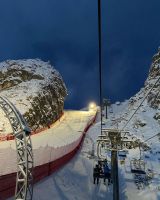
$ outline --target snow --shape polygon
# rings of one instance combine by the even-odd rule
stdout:
[[[57,200],[69,199],[70,200],[79,200],[83,199],[92,200],[100,200],[107,199],[112,200],[112,185],[104,185],[102,178],[99,185],[93,185],[93,168],[97,162],[96,149],[96,140],[100,132],[100,125],[99,120],[100,116],[97,116],[97,122],[89,130],[84,141],[82,148],[76,156],[71,161],[58,171],[50,176],[41,181],[34,186],[34,200],[49,200],[53,197]],[[153,174],[153,179],[149,180],[149,185],[145,185],[142,189],[138,189],[134,181],[134,176],[131,172],[130,162],[133,158],[140,159],[140,153],[138,148],[129,150],[124,163],[122,163],[119,157],[119,184],[120,200],[156,200],[160,199],[160,173],[159,169],[160,159],[159,140],[157,136],[151,140],[147,142],[151,149],[147,151],[142,151],[142,155],[141,157],[145,162],[145,167],[147,174],[150,170]],[[153,118],[158,110],[150,108],[146,100],[126,128],[130,132],[126,136],[130,139],[139,138],[142,142],[154,135],[159,133],[159,122]],[[112,105],[113,113],[109,111],[108,115],[109,119],[103,119],[105,122],[104,128],[110,127],[114,128],[117,127],[122,128],[126,122],[126,120],[130,118],[139,104],[142,98],[139,97],[143,94],[139,93],[135,98],[134,104],[130,104],[130,101],[123,102],[119,105]],[[68,129],[68,133],[74,130],[82,130],[79,124],[79,117],[83,122],[88,118],[84,118],[84,113],[88,113],[90,115],[87,111],[79,111],[79,114],[75,111],[68,111],[66,114],[71,120],[69,120],[67,125]],[[137,119],[144,123],[145,122],[144,126],[134,127]],[[63,143],[64,134],[60,135],[61,140],[56,140],[56,146],[60,141]],[[61,124],[56,124],[59,128],[59,133],[63,131],[60,130],[64,120],[62,120]],[[79,116],[77,120],[71,121],[78,114]],[[108,157],[110,161],[110,153],[107,153]],[[82,118],[80,115],[84,112]]]
[[[108,186],[103,184],[103,180],[100,180],[100,185],[94,185],[92,175],[94,166],[97,160],[96,151],[96,140],[100,132],[100,124],[98,121],[88,132],[84,141],[82,148],[76,156],[66,165],[58,171],[35,185],[34,188],[34,200],[49,200],[53,198],[57,200],[80,200],[84,199],[89,200],[100,200],[107,199],[112,200],[112,185]],[[160,142],[160,138],[157,136],[147,142],[151,150],[144,151],[142,150],[140,155],[139,148],[130,149],[124,162],[119,158],[119,186],[120,200],[160,200],[160,173],[159,169],[160,161],[160,152],[159,148]],[[156,78],[154,73],[150,74],[145,83],[145,87],[140,90],[137,94],[126,101],[121,103],[116,103],[109,108],[108,119],[103,119],[103,128],[118,128],[121,130],[140,104],[143,99],[159,77],[158,74]],[[149,138],[159,133],[160,128],[160,124],[158,120],[154,119],[160,105],[158,104],[156,109],[151,108],[146,99],[139,110],[134,114],[132,119],[125,128],[130,132],[126,136],[131,140],[140,139],[142,143]],[[149,180],[147,185],[141,184],[142,187],[138,189],[137,185],[135,183],[135,177],[131,170],[130,162],[134,159],[141,159],[145,162],[145,170],[148,175],[152,173],[153,177]],[[156,69],[159,69],[160,65],[155,63],[160,61],[158,57],[160,53],[155,56],[156,60],[152,65],[151,68],[152,72],[156,72]],[[68,128],[68,133],[76,129],[77,131],[77,126],[75,124],[75,129],[70,127],[70,122],[74,128],[73,122],[69,121]],[[154,93],[159,95],[159,87],[154,87]],[[62,142],[64,135],[60,135],[61,139],[56,141],[56,146],[60,141]],[[107,153],[108,159],[111,153]],[[82,117],[82,121],[87,120]],[[61,132],[61,128],[59,128],[59,133]],[[78,130],[81,130],[79,126]],[[71,140],[67,141],[71,143]]]
[[[72,151],[77,145],[80,141],[82,137],[82,134],[85,128],[90,121],[95,115],[96,111],[73,111],[69,110],[71,111],[65,111],[63,117],[48,129],[37,134],[31,136],[33,149],[34,159],[34,166],[38,166],[47,163],[51,162],[61,157],[67,153]],[[16,148],[14,139],[9,141],[4,141],[0,142],[0,160],[4,162],[5,164],[5,168],[4,165],[0,165],[0,175],[10,174],[12,172],[16,172],[17,168],[16,163]]]
[[[0,71],[2,74],[3,79],[1,79],[1,85],[3,85],[3,82],[19,81],[21,82],[11,87],[4,89],[2,88],[0,92],[2,96],[4,96],[8,98],[21,112],[21,114],[25,114],[25,112],[27,112],[31,106],[31,104],[33,97],[37,96],[37,94],[41,93],[43,87],[52,83],[54,83],[54,88],[57,94],[57,88],[61,86],[58,86],[55,80],[58,79],[62,79],[62,78],[58,71],[52,66],[51,66],[49,62],[45,62],[39,59],[22,59],[20,60],[8,60],[4,62],[0,62]],[[23,80],[21,76],[22,72],[24,73],[26,72],[31,74],[32,78],[30,79]],[[6,77],[6,73],[11,72],[9,71],[14,70],[14,72],[12,72],[10,76],[8,74]],[[38,75],[41,79],[35,78],[33,77]],[[14,75],[15,77],[12,76]]]
[[[92,171],[97,159],[96,154],[96,140],[100,132],[100,124],[98,121],[88,132],[85,139],[81,150],[71,161],[58,171],[50,176],[41,181],[34,186],[34,200],[49,200],[53,197],[57,200],[62,200],[66,199],[73,200],[82,200],[80,199],[95,200],[112,199],[112,185],[108,186],[103,184],[103,180],[100,180],[100,184],[98,186],[93,184]],[[139,150],[137,149],[129,150],[125,163],[121,165],[119,160],[119,170],[120,200],[156,200],[160,199],[160,193],[159,189],[160,185],[160,181],[159,162],[160,154],[156,153],[159,148],[159,141],[156,139],[152,139],[152,153],[149,151],[143,153],[143,158],[146,163],[146,169],[151,169],[154,173],[154,177],[151,181],[149,185],[144,188],[145,189],[138,190],[134,182],[134,177],[131,172],[130,163],[131,159],[135,158],[139,158]],[[152,109],[146,105],[145,106],[146,112],[139,113],[139,116],[143,117],[148,124],[136,132],[134,128],[133,129],[132,124],[127,128],[134,132],[132,132],[133,136],[139,136],[146,139],[156,133],[158,126],[153,118],[155,110]],[[116,106],[112,106],[114,107],[114,113],[110,113],[110,115],[119,115],[119,108],[116,114]],[[77,112],[65,113],[72,118]],[[95,156],[92,155],[92,149],[94,146],[94,150]],[[145,155],[148,155],[148,158],[145,158]],[[81,121],[85,121],[84,117]],[[119,106],[123,106],[123,102],[122,104]],[[59,124],[55,125],[59,127]],[[73,126],[77,126],[76,124]],[[144,138],[142,136],[143,133]]]
[[[100,130],[100,124],[98,123],[97,125],[92,127],[88,132],[82,148],[78,154],[66,165],[57,172],[35,185],[34,190],[34,195],[33,200],[49,200],[53,197],[57,200],[63,200],[67,199],[72,200],[93,199],[91,200],[111,199],[112,193],[112,186],[104,185],[102,179],[101,182],[98,186],[93,184],[93,180],[92,175],[93,171],[93,167],[95,163],[95,157],[92,157],[91,153],[92,149],[93,141],[95,141]],[[97,149],[95,144],[94,148]]]
[[[134,181],[134,177],[132,173],[131,174],[130,162],[133,158],[140,159],[140,153],[138,147],[137,149],[129,150],[129,154],[128,154],[124,164],[121,165],[119,160],[119,171],[120,185],[123,189],[125,195],[124,199],[135,200],[135,199],[140,200],[155,200],[160,199],[160,190],[159,192],[160,184],[160,173],[159,169],[160,159],[160,154],[158,153],[159,149],[159,141],[158,137],[156,137],[146,143],[151,147],[151,151],[143,152],[141,158],[145,161],[146,165],[145,167],[147,171],[151,169],[154,175],[153,179],[149,183],[149,184],[142,189],[138,190]],[[146,100],[141,107],[127,126],[126,129],[130,131],[130,134],[127,135],[128,138],[132,138],[136,136],[136,137],[141,139],[142,142],[153,136],[159,133],[160,126],[157,120],[153,118],[158,110],[151,108],[148,104]],[[134,104],[130,104],[130,101],[128,101],[128,106],[126,103],[124,108],[120,104],[118,109],[115,104],[113,107],[113,113],[110,113],[109,119],[105,126],[110,127],[117,126],[120,130],[124,126],[126,122],[132,115],[141,102],[141,96],[144,93],[141,91],[134,97],[135,101]],[[144,124],[141,126],[134,126],[137,124],[137,120],[140,124]],[[114,117],[115,120],[110,120]],[[120,107],[122,108],[120,112]]]
[[[1,72],[7,72],[8,68],[9,65],[10,67],[10,69],[22,70],[26,70],[30,72],[35,72],[33,73],[38,74],[47,78],[47,79],[51,78],[51,73],[53,72],[52,67],[49,63],[50,62],[45,62],[39,59],[22,59],[20,60],[8,60],[4,62],[1,62],[0,65]],[[57,76],[61,75],[55,70],[54,69],[54,74]],[[46,69],[46,71],[43,67],[41,67],[45,65]]]
[[[53,174],[49,177],[43,180],[34,186],[34,200],[50,200],[53,195],[55,199],[60,200],[67,199],[72,200],[74,199],[79,200],[83,199],[94,200],[112,199],[112,185],[108,186],[103,184],[103,180],[100,180],[100,184],[98,186],[93,184],[92,170],[97,160],[96,153],[96,140],[100,132],[100,124],[98,121],[88,132],[85,139],[81,150],[70,162],[57,172]],[[134,177],[132,173],[131,174],[130,161],[134,158],[139,158],[139,149],[137,148],[129,151],[126,159],[124,164],[120,164],[120,158],[119,161],[119,170],[120,200],[156,200],[160,199],[160,174],[159,170],[160,154],[158,153],[159,147],[159,142],[156,137],[155,139],[152,139],[152,143],[151,147],[152,151],[142,152],[142,157],[145,161],[146,165],[146,170],[152,169],[154,175],[153,179],[148,183],[150,184],[142,189],[138,190],[134,182]],[[146,112],[141,111],[136,115],[134,119],[138,116],[138,117],[143,119],[147,123],[144,127],[140,127],[137,131],[133,126],[133,120],[127,128],[131,133],[131,137],[139,137],[144,140],[158,132],[159,128],[159,124],[153,119],[153,117],[156,111],[148,106],[149,105],[145,104],[144,108]],[[128,100],[125,104],[126,109],[124,110],[124,102],[120,105],[112,105],[114,113],[109,113],[110,119],[113,114],[115,118],[121,116],[126,113],[128,108],[130,112],[126,114],[132,115],[131,108],[128,104],[127,106]],[[107,120],[106,127],[107,127],[111,124],[109,119]],[[122,121],[119,126],[124,124],[122,117]],[[93,147],[95,156],[92,155],[93,151]],[[134,104],[134,109],[136,106]],[[144,157],[147,155],[149,157]]]
[[[2,109],[0,109],[0,120],[1,118],[0,125],[0,135],[7,135],[8,133],[12,133],[12,129],[8,119]]]

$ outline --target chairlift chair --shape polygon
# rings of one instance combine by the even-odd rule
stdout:
[[[127,156],[128,151],[124,150],[122,150],[118,152],[118,156],[121,158],[126,158]]]
[[[103,169],[104,165],[108,165],[109,169],[110,167],[110,162],[108,162],[107,158],[103,159],[98,159],[94,164],[93,172],[96,165],[99,165],[100,169],[101,167],[100,173],[98,178],[100,178],[104,179],[105,178],[104,171]]]
[[[108,140],[102,139],[104,140],[97,140],[97,155],[99,159],[106,159],[106,151],[108,148],[108,144],[109,146]]]
[[[105,176],[103,168],[106,164],[109,168],[110,169],[109,165],[110,165],[107,159],[102,159],[98,161],[99,165],[102,167],[102,171],[101,171],[99,179],[100,178],[105,178]]]
[[[145,163],[143,159],[133,159],[130,161],[131,171],[132,173],[141,174],[146,174],[145,169]]]

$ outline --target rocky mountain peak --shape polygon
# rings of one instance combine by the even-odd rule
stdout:
[[[39,59],[27,59],[23,60],[9,60],[0,63],[0,95],[5,96],[17,107],[24,116],[32,129],[36,129],[47,126],[47,125],[52,123],[60,117],[63,112],[64,100],[67,94],[67,90],[62,78],[58,71],[48,62],[45,62]]]
[[[148,97],[148,99],[147,99],[150,106],[154,108],[160,108],[160,47],[158,50],[158,53],[153,56],[152,63],[150,68],[148,77],[145,83],[145,89],[148,90],[154,86],[153,90],[151,92]]]

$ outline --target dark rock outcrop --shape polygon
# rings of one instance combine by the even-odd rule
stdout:
[[[61,115],[63,111],[64,101],[66,94],[67,96],[67,91],[64,83],[60,75],[48,62],[44,62],[39,59],[29,59],[25,60],[11,60],[4,62],[0,63],[0,95],[5,96],[19,109],[26,119],[30,127],[34,130],[43,127],[47,126],[57,120]]]
[[[159,47],[158,53],[153,56],[152,63],[149,73],[149,75],[145,83],[145,89],[148,90],[154,86],[153,90],[152,90],[148,96],[147,101],[148,99],[148,102],[152,108],[156,108],[154,109],[160,108],[160,79],[159,81],[160,77],[160,49]]]

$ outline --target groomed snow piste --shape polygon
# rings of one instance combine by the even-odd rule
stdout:
[[[95,115],[96,111],[65,111],[64,114],[59,121],[58,121],[52,126],[46,130],[34,135],[32,135],[32,141],[34,157],[34,166],[38,166],[47,163],[51,162],[61,157],[71,151],[75,149],[75,148],[79,143],[80,142],[83,135],[83,132],[88,123],[92,120]],[[0,165],[0,176],[16,172],[17,167],[16,164],[16,152],[15,141],[13,140],[9,140],[11,141],[6,141],[0,142],[0,158],[2,165]]]

